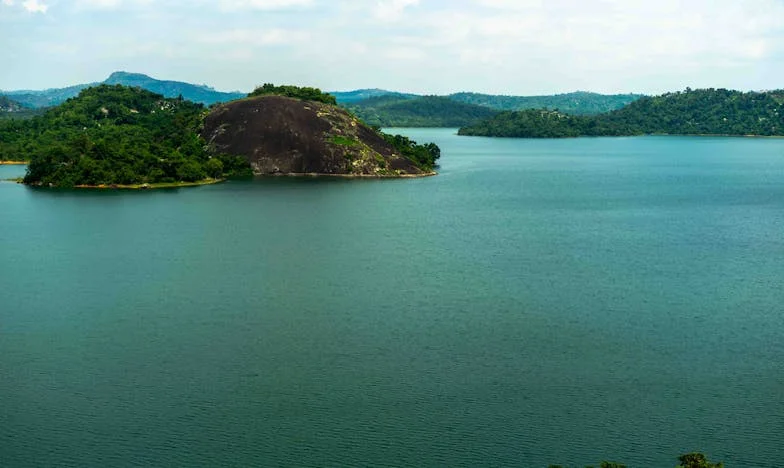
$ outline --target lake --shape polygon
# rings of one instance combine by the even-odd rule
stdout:
[[[439,177],[398,180],[261,179],[185,189],[129,192],[35,190],[9,182],[0,183],[0,286],[0,465],[12,467],[64,466],[499,466],[544,467],[552,463],[580,467],[607,459],[626,462],[629,467],[674,467],[681,452],[701,451],[730,468],[782,466],[784,425],[784,139],[658,137],[526,140],[459,137],[450,129],[404,129],[399,132],[443,148]],[[25,168],[0,166],[0,178],[17,177]]]

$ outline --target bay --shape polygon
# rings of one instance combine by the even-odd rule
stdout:
[[[262,179],[186,189],[135,192],[42,190],[0,182],[0,286],[0,466],[546,466],[552,463],[581,466],[612,458],[634,467],[674,467],[678,454],[700,450],[731,467],[779,467],[784,435],[784,141],[775,139],[668,137],[523,140],[458,137],[452,129],[402,129],[413,140],[438,142],[442,149],[440,176],[420,179],[392,180]],[[0,165],[0,179],[19,176],[23,168]]]

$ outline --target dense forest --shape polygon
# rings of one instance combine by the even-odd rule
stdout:
[[[742,92],[723,89],[710,89],[692,90],[687,88],[684,92],[669,93],[659,96],[642,98],[618,110],[595,116],[575,116],[556,111],[536,110],[505,112],[474,125],[460,128],[460,135],[535,138],[552,138],[586,136],[625,136],[651,134],[696,135],[744,135],[777,136],[784,135],[784,91],[766,92]]]
[[[445,97],[435,96],[411,97],[396,95],[385,95],[366,99],[344,106],[368,124],[384,127],[459,127],[468,125],[495,115],[497,112],[485,107],[457,102]]]
[[[619,109],[643,97],[639,94],[628,94],[606,95],[595,93],[578,91],[571,93],[541,96],[514,96],[492,95],[465,92],[453,94],[448,97],[454,101],[478,105],[501,111],[510,111],[532,109],[540,109],[559,110],[566,113],[577,115],[595,115]]]
[[[210,178],[217,178],[249,171],[248,163],[242,158],[223,155],[213,157],[207,153],[197,132],[204,110],[204,106],[181,99],[170,99],[142,89],[119,86],[102,85],[82,91],[78,97],[70,99],[63,104],[29,120],[8,120],[0,122],[0,160],[30,160],[24,183],[68,187],[78,185],[120,185],[169,183],[181,181],[192,182]]]

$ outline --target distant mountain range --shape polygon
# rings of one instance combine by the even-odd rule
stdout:
[[[76,85],[64,88],[59,88],[36,91],[30,90],[8,91],[0,91],[0,93],[10,97],[21,105],[31,108],[40,108],[58,105],[68,99],[76,96],[84,89],[101,84],[117,84],[134,87],[139,87],[171,98],[181,96],[185,99],[206,105],[238,99],[246,96],[246,93],[236,92],[221,92],[205,85],[197,85],[184,82],[162,80],[158,80],[143,74],[131,73],[120,71],[112,73],[105,81]]]
[[[549,109],[575,115],[594,115],[618,109],[644,96],[636,94],[605,95],[587,92],[578,92],[548,96],[514,96],[494,95],[464,92],[441,96],[426,96],[374,88],[349,91],[330,91],[338,102],[372,125],[391,127],[409,126],[456,127],[466,126],[495,115],[500,111],[535,109]],[[5,101],[0,102],[0,117],[21,117],[40,113],[39,109],[55,106],[77,95],[86,88],[104,84],[137,87],[173,98],[181,96],[187,100],[207,105],[244,98],[248,94],[241,92],[222,92],[208,86],[176,81],[159,80],[143,74],[120,71],[113,73],[104,81],[46,90],[32,90],[0,91],[0,96],[6,95]]]

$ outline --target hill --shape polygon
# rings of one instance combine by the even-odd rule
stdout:
[[[501,111],[533,109],[541,109],[558,110],[566,113],[578,115],[590,115],[604,113],[621,108],[644,96],[637,94],[628,94],[606,95],[581,91],[571,93],[542,96],[515,96],[493,95],[466,92],[454,94],[447,96],[454,101],[478,105]]]
[[[249,98],[222,104],[213,109],[205,119],[202,135],[212,152],[240,155],[247,159],[256,175],[303,174],[358,176],[414,176],[431,174],[441,151],[433,144],[419,145],[404,137],[387,135],[373,129],[343,109],[333,104],[335,98],[314,88],[278,87],[268,84],[253,92]]]
[[[213,88],[206,85],[197,85],[184,82],[163,80],[158,80],[143,74],[133,73],[119,71],[111,74],[103,83],[112,85],[117,84],[134,87],[139,87],[162,95],[166,97],[176,97],[181,96],[185,99],[194,102],[209,105],[219,102],[224,102],[242,98],[247,94],[236,92],[223,92],[217,91]]]
[[[553,111],[537,110],[506,112],[485,121],[459,129],[459,135],[537,138],[588,136],[615,136],[653,134],[694,135],[739,135],[784,136],[784,91],[758,92],[742,92],[723,89],[710,89],[692,90],[687,88],[684,92],[669,93],[659,96],[642,98],[618,110],[595,116],[575,116]]]
[[[6,96],[0,95],[0,119],[27,119],[44,112],[40,109],[31,109],[14,100],[13,100]]]
[[[405,138],[377,132],[333,104],[335,98],[312,88],[266,85],[253,94],[259,95],[216,107],[210,112],[202,105],[179,98],[170,98],[138,88],[115,85],[101,85],[81,91],[78,96],[29,120],[0,120],[0,160],[30,160],[24,183],[38,186],[65,187],[182,185],[213,182],[226,177],[254,172],[258,174],[288,174],[311,173],[354,176],[366,175],[395,177],[431,174],[440,150],[433,144],[419,145]]]
[[[388,95],[369,98],[345,106],[368,124],[383,127],[458,127],[468,125],[495,115],[497,112],[485,107],[453,101],[447,97],[433,96],[415,97],[411,98],[392,95]]]
[[[24,183],[62,187],[81,186],[152,184],[167,184],[181,182],[196,182],[211,178],[215,179],[248,170],[248,165],[242,158],[208,154],[196,131],[204,114],[204,106],[181,99],[173,99],[138,88],[119,86],[102,85],[84,90],[78,96],[29,120],[9,120],[0,122],[0,160],[30,160]]]
[[[374,88],[375,89],[362,89],[350,91],[330,91],[329,94],[334,96],[339,104],[348,104],[367,99],[382,96],[395,96],[401,98],[408,98],[417,97],[417,95],[386,90]]]
[[[49,89],[40,91],[25,90],[21,91],[9,91],[3,92],[25,106],[32,108],[41,108],[59,105],[68,99],[76,96],[84,89],[102,84],[138,87],[171,98],[182,97],[193,102],[209,105],[219,102],[223,102],[244,97],[245,93],[233,92],[221,92],[205,85],[196,85],[184,82],[161,80],[155,79],[143,74],[131,73],[119,71],[113,73],[105,80],[99,83],[80,84],[64,88]]]

